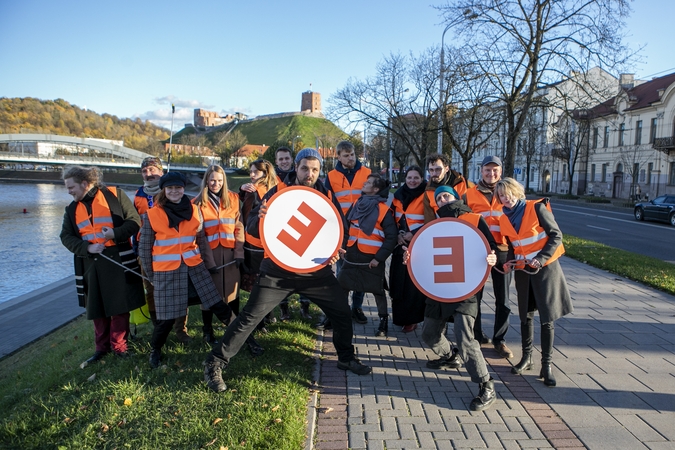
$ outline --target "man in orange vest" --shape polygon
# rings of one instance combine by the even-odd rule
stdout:
[[[507,261],[508,245],[502,236],[499,223],[502,212],[502,205],[494,192],[496,184],[501,178],[502,170],[502,161],[496,156],[486,156],[483,160],[481,166],[481,179],[477,185],[467,191],[464,197],[465,201],[473,212],[481,214],[487,223],[497,244],[497,263],[491,270],[491,275],[495,300],[495,312],[494,331],[492,342],[497,353],[504,358],[511,359],[513,354],[506,344],[505,336],[509,328],[510,302],[509,295],[509,288],[512,276],[510,272],[506,274],[501,273],[496,269],[503,270],[503,264]],[[481,304],[483,293],[482,289],[478,295],[478,311],[474,333],[478,336],[483,334],[481,326]]]
[[[289,271],[281,267],[267,256],[260,265],[261,272],[242,311],[228,327],[219,344],[215,346],[205,362],[204,377],[209,388],[215,392],[222,392],[226,390],[221,371],[226,368],[231,358],[236,355],[258,323],[284,299],[291,293],[296,292],[304,295],[320,307],[333,323],[333,342],[338,358],[337,367],[342,370],[348,370],[359,375],[369,374],[373,369],[357,360],[352,342],[353,326],[347,296],[333,273],[331,265],[337,261],[342,250],[324,267],[312,273],[300,274]],[[339,204],[319,179],[323,157],[315,149],[305,148],[298,153],[295,160],[295,172],[287,176],[288,185],[299,185],[314,189],[331,200],[339,211]],[[261,204],[250,212],[247,222],[247,231],[258,238],[260,218],[266,214],[267,209],[266,202],[279,190],[277,185],[267,192]],[[346,242],[346,236],[343,236],[343,246]]]
[[[437,218],[436,213],[438,209],[434,196],[435,191],[438,187],[443,185],[452,187],[460,196],[464,195],[469,188],[474,185],[464,178],[461,174],[450,168],[450,161],[447,155],[436,153],[427,156],[427,169],[429,173],[429,181],[425,190],[424,207],[425,224]]]
[[[366,181],[371,172],[371,170],[360,163],[355,154],[355,147],[351,142],[344,140],[337,143],[336,150],[338,157],[338,162],[335,168],[328,173],[325,183],[327,189],[332,192],[337,199],[340,205],[343,214],[346,214],[350,207],[359,199],[363,185]],[[352,294],[352,314],[353,320],[360,324],[367,324],[367,319],[363,312],[362,307],[364,296],[363,292],[354,291]],[[325,320],[320,324],[320,328],[329,329],[331,326],[330,321]],[[339,260],[336,269],[338,273],[342,265],[342,261]]]
[[[144,159],[141,163],[141,173],[144,183],[136,192],[134,198],[134,206],[138,212],[139,216],[143,216],[153,205],[153,197],[161,190],[159,187],[159,181],[163,173],[163,169],[161,161],[158,157],[150,156]],[[174,331],[179,342],[184,343],[189,343],[192,339],[187,333],[187,310],[186,315],[177,318],[174,324]],[[146,294],[146,300],[152,321],[156,320],[154,296],[154,289],[153,285],[144,279],[143,282]],[[137,236],[137,242],[140,237],[140,230]]]

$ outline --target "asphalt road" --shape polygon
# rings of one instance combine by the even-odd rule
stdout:
[[[555,218],[563,233],[598,242],[617,248],[656,258],[675,264],[675,227],[665,223],[647,221],[639,222],[634,219],[631,208],[616,208],[602,209],[597,206],[553,201],[552,207]]]

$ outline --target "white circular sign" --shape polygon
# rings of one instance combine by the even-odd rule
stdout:
[[[408,262],[408,271],[414,284],[428,297],[441,302],[451,303],[461,301],[477,293],[486,282],[490,269],[486,259],[489,251],[488,242],[481,232],[474,226],[460,219],[452,218],[441,218],[428,223],[417,232],[409,246],[410,258]]]
[[[267,212],[261,221],[261,240],[267,255],[279,266],[290,271],[300,273],[310,273],[322,268],[336,254],[342,243],[344,230],[341,215],[329,199],[315,189],[303,186],[291,186],[283,189],[275,194],[267,204]]]

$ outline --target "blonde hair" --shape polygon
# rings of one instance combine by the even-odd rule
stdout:
[[[524,187],[518,182],[515,179],[507,177],[502,179],[498,181],[495,187],[495,194],[497,195],[497,199],[501,202],[498,197],[501,195],[511,198],[526,199]]]
[[[262,171],[265,175],[260,178],[261,179],[256,180],[255,184],[261,184],[265,186],[269,190],[273,187],[277,185],[277,178],[275,170],[273,165],[269,162],[263,159],[259,159],[250,163],[249,170],[251,166],[255,166],[257,170]]]
[[[101,170],[97,167],[85,167],[77,165],[66,165],[62,172],[62,181],[71,178],[78,184],[86,181],[89,185],[98,187],[103,185],[103,179]]]
[[[219,173],[223,175],[223,186],[220,193],[221,204],[226,208],[230,208],[230,200],[229,191],[227,185],[227,178],[224,170],[218,165],[210,165],[204,175],[201,185],[201,191],[194,200],[194,204],[201,206],[207,203],[209,189],[208,184],[210,177],[213,173]]]

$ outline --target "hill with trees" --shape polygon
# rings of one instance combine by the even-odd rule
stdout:
[[[163,153],[162,141],[169,138],[169,131],[155,125],[148,121],[127,118],[121,119],[116,116],[104,113],[100,114],[73,105],[62,99],[52,100],[42,100],[34,98],[12,98],[0,97],[0,134],[14,134],[25,133],[52,134],[68,136],[98,138],[124,141],[124,146],[156,155]]]

